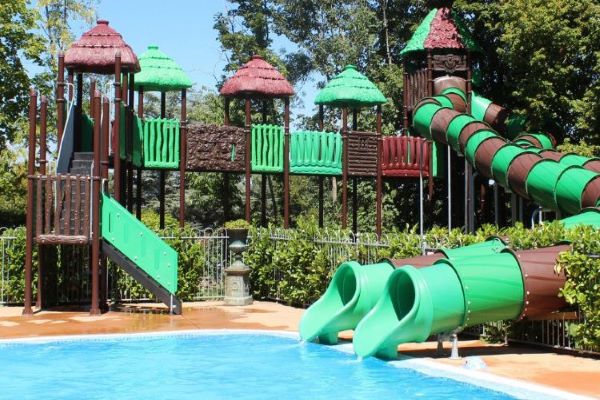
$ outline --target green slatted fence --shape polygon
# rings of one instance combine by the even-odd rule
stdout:
[[[290,169],[291,173],[304,174],[342,175],[342,138],[340,133],[315,131],[298,131],[291,134],[290,154],[291,153]]]
[[[263,124],[253,125],[251,129],[251,170],[254,172],[283,172],[284,135],[284,128],[281,126]]]

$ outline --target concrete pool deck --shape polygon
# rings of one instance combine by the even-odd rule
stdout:
[[[154,313],[112,311],[99,316],[90,316],[88,312],[58,311],[42,311],[31,317],[21,317],[22,307],[0,307],[0,339],[4,339],[66,335],[148,332],[199,329],[250,329],[296,331],[299,321],[304,310],[269,302],[255,301],[252,305],[240,307],[227,307],[218,302],[185,303],[183,316],[172,316]],[[559,354],[546,350],[522,346],[488,344],[478,340],[460,340],[460,357],[479,356],[487,363],[486,372],[500,376],[543,385],[581,395],[592,396],[600,399],[600,360]],[[444,344],[448,354],[436,356],[436,342],[399,346],[402,354],[458,367],[462,366],[466,360],[448,360],[449,344]],[[351,338],[351,333],[345,332],[341,336],[347,339]],[[130,307],[148,309],[149,305]]]

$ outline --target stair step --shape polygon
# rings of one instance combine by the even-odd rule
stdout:
[[[73,160],[82,160],[93,161],[94,153],[92,152],[74,152],[73,155]]]

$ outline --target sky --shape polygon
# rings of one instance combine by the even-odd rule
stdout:
[[[230,4],[224,0],[100,0],[97,10],[98,19],[107,19],[111,26],[119,32],[137,55],[143,54],[148,45],[158,45],[160,49],[175,60],[188,74],[198,89],[203,86],[216,91],[216,85],[220,80],[226,60],[217,38],[217,33],[213,28],[215,15],[220,12],[226,12]],[[303,100],[300,104],[296,101],[297,112],[306,113],[313,111],[313,103],[317,90],[314,82],[309,81],[302,87],[295,88]],[[274,41],[273,48],[277,51],[284,49],[289,51],[294,49],[294,45],[285,38],[277,37]],[[73,29],[77,38],[92,26],[74,25]]]

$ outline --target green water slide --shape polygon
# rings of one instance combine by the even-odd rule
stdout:
[[[307,310],[303,316],[300,325],[300,334],[303,339],[308,341],[318,339],[320,343],[333,344],[337,342],[338,333],[345,330],[355,329],[360,320],[374,307],[384,290],[389,278],[394,272],[394,267],[392,263],[387,261],[365,266],[353,261],[349,261],[340,265],[336,271],[324,295]],[[449,263],[468,257],[479,257],[497,253],[503,250],[506,246],[499,238],[492,238],[484,242],[454,249],[441,249],[440,253]]]
[[[101,209],[102,252],[106,255],[169,307],[170,313],[181,314],[182,310],[182,302],[176,297],[178,270],[178,253],[167,244],[115,200],[105,194],[102,194]]]

